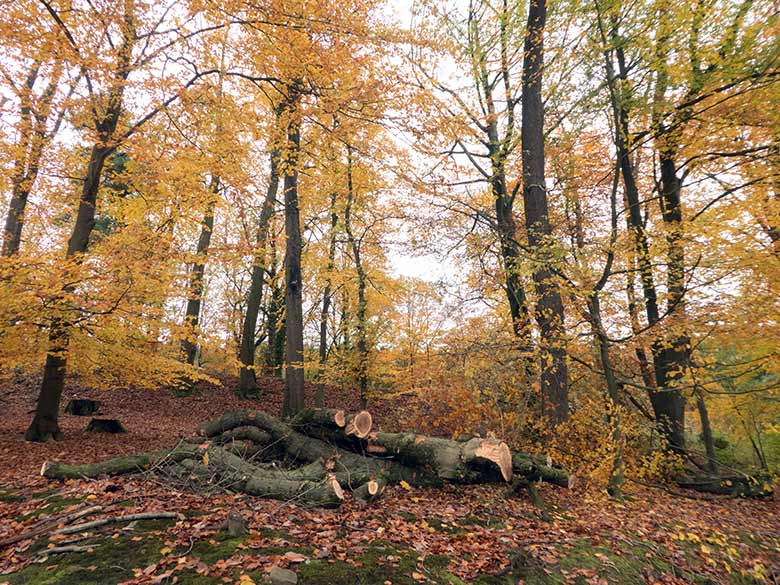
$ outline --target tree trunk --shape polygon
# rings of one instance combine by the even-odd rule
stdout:
[[[353,204],[355,196],[352,169],[352,149],[348,144],[347,149],[347,173],[348,183],[347,202],[345,207],[344,216],[345,229],[353,254],[358,283],[358,299],[356,332],[357,336],[356,348],[358,353],[358,368],[357,379],[360,395],[361,408],[365,409],[368,401],[368,360],[367,325],[366,274],[361,259],[361,242],[355,238],[351,221]]]
[[[196,342],[204,288],[204,278],[206,261],[208,254],[214,223],[214,211],[216,204],[216,200],[220,187],[220,177],[212,175],[209,190],[213,196],[208,203],[201,226],[201,230],[197,244],[196,253],[196,259],[189,274],[190,281],[188,298],[185,315],[186,336],[181,340],[181,350],[186,363],[192,366],[195,365],[198,347]]]
[[[267,347],[265,358],[266,366],[273,376],[280,377],[282,365],[284,360],[285,333],[284,314],[284,287],[279,281],[277,263],[275,238],[271,238],[269,245],[271,253],[271,258],[269,262],[268,280],[271,287],[271,292],[268,296],[266,313]]]
[[[130,72],[130,65],[133,46],[136,36],[132,1],[125,3],[125,10],[122,29],[123,41],[117,52],[117,61],[111,87],[106,97],[104,113],[101,117],[94,120],[97,138],[91,149],[84,179],[75,222],[67,247],[65,260],[80,265],[88,248],[89,239],[94,227],[98,192],[106,159],[115,148],[115,133],[123,108],[123,97],[125,84]],[[67,355],[70,339],[71,319],[62,297],[74,291],[75,285],[68,284],[63,287],[61,296],[55,300],[55,306],[61,313],[53,318],[49,330],[49,344],[41,387],[33,420],[25,433],[26,441],[44,441],[61,438],[58,422],[59,406],[67,368]]]
[[[20,122],[20,130],[19,151],[14,162],[14,171],[11,178],[12,186],[12,194],[6,218],[2,240],[2,257],[9,257],[17,253],[20,246],[24,220],[24,214],[29,196],[38,174],[43,150],[57,132],[61,123],[64,111],[58,117],[51,132],[47,132],[47,124],[51,111],[51,106],[62,72],[62,64],[58,61],[54,66],[49,84],[38,98],[34,93],[34,86],[38,78],[41,63],[36,61],[31,67],[24,84],[19,114]]]
[[[335,192],[331,194],[330,210],[331,220],[331,227],[329,237],[328,261],[326,267],[326,284],[323,292],[319,331],[319,363],[318,378],[322,375],[327,358],[328,349],[327,344],[327,326],[331,303],[332,289],[332,275],[335,265],[336,241],[336,230],[338,223],[338,216],[336,209],[337,194]],[[318,408],[324,406],[324,387],[321,382],[317,389],[315,400],[315,404]]]
[[[707,408],[701,388],[697,387],[695,392],[698,412],[702,429],[702,437],[705,448],[705,452],[707,457],[707,468],[712,474],[717,473],[718,469],[718,463],[714,445],[713,434]]]
[[[553,252],[552,231],[548,213],[548,203],[545,182],[544,111],[542,96],[543,63],[544,51],[543,38],[546,21],[546,0],[530,0],[524,51],[522,86],[522,115],[521,132],[524,208],[529,244],[534,254],[533,278],[537,295],[535,315],[540,329],[542,410],[554,426],[568,419],[568,377],[564,331],[564,310],[562,298],[549,265],[554,261]]]
[[[297,83],[287,85],[287,112],[290,116],[288,121],[284,185],[286,249],[285,264],[285,389],[282,413],[284,417],[291,417],[304,408],[304,374],[303,319],[302,298],[303,288],[301,264],[302,242],[298,196],[298,169],[300,149],[300,89]]]
[[[265,251],[271,217],[275,206],[279,180],[278,162],[280,154],[278,149],[274,149],[270,156],[270,170],[269,183],[259,219],[257,229],[256,248],[253,260],[250,289],[248,295],[246,312],[243,323],[240,351],[240,358],[241,364],[238,394],[243,397],[256,396],[258,390],[255,373],[255,337],[258,316],[263,294]]]
[[[60,296],[59,303],[62,314],[53,318],[49,329],[48,348],[42,381],[34,418],[25,434],[25,440],[43,442],[52,439],[59,440],[62,436],[58,424],[59,407],[67,368],[67,354],[70,340],[71,318],[63,304]],[[103,123],[106,139],[93,146],[84,181],[75,224],[67,246],[66,259],[80,264],[87,249],[90,235],[94,226],[95,206],[103,168],[110,149],[103,144],[108,143],[115,129],[121,107],[121,97]],[[73,285],[68,285],[63,290],[63,296],[73,291]]]
[[[613,497],[620,497],[623,483],[624,483],[623,441],[622,436],[619,397],[619,388],[609,352],[610,343],[601,316],[598,291],[595,291],[588,299],[588,314],[597,343],[599,358],[607,387],[609,402],[608,413],[614,451],[613,456],[613,462],[607,489],[608,493]]]
[[[617,126],[616,143],[628,209],[627,223],[634,238],[634,249],[641,282],[648,324],[651,328],[661,320],[647,235],[641,213],[640,200],[634,169],[630,156],[631,152],[629,123],[628,69],[617,31],[613,29],[611,39],[616,45],[615,51],[618,67],[617,75],[621,83],[617,85],[611,56],[606,52],[607,77],[610,88],[613,110]],[[677,335],[671,340],[656,339],[652,345],[654,381],[650,384],[644,364],[648,362],[643,349],[637,350],[654,415],[659,430],[674,450],[684,450],[684,397],[674,385],[675,380],[681,376],[688,359],[688,339],[683,335]],[[671,153],[667,151],[666,162],[661,162],[661,186],[662,216],[669,229],[669,295],[668,318],[681,307],[684,290],[684,261],[679,231],[681,216],[679,195],[680,187]],[[657,91],[661,96],[665,90],[665,74],[661,71]]]

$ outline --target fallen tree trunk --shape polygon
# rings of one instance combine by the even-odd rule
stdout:
[[[152,470],[173,480],[195,485],[204,485],[314,506],[335,507],[344,499],[344,489],[351,490],[356,499],[367,502],[379,497],[387,485],[403,482],[416,486],[439,485],[444,482],[469,483],[508,482],[515,476],[524,482],[544,481],[567,486],[568,478],[565,472],[545,465],[530,455],[512,452],[505,443],[494,438],[474,438],[458,441],[410,433],[370,432],[373,423],[370,414],[364,411],[351,415],[332,409],[311,409],[302,412],[289,423],[262,412],[243,410],[229,412],[200,426],[198,443],[182,443],[172,450],[121,457],[86,465],[69,465],[57,462],[46,462],[41,471],[44,476],[53,479],[90,478]],[[263,462],[281,455],[291,468]]]
[[[510,481],[513,473],[511,452],[506,444],[495,439],[473,438],[466,442],[462,442],[410,433],[387,433],[379,432],[371,435],[369,442],[374,448],[372,452],[381,452],[377,447],[382,449],[389,455],[408,465],[429,467],[443,480],[461,483],[483,483],[491,481]]]
[[[774,493],[773,478],[768,476],[731,475],[733,476],[700,476],[683,478],[677,482],[680,487],[706,493],[744,497],[769,497]]]
[[[51,479],[67,479],[94,478],[104,475],[121,475],[143,471],[160,462],[176,462],[191,458],[197,454],[197,447],[190,444],[184,443],[171,450],[117,457],[93,464],[70,465],[55,461],[45,461],[39,473],[44,477]]]
[[[569,474],[564,470],[548,466],[536,457],[526,453],[512,452],[512,468],[515,475],[519,475],[529,481],[541,481],[563,487],[569,487]]]
[[[353,452],[340,449],[333,445],[319,439],[296,432],[289,425],[278,419],[263,412],[242,410],[227,413],[218,419],[206,423],[199,428],[199,435],[212,438],[238,427],[253,425],[266,431],[282,446],[289,457],[309,463],[322,460],[330,462],[333,471],[340,483],[355,487],[374,477],[380,476],[390,483],[405,481],[413,485],[436,485],[442,482],[439,478],[425,469],[406,466],[392,460],[364,456]]]

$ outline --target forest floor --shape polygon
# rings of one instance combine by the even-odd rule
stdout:
[[[207,386],[184,398],[169,393],[127,390],[101,393],[70,384],[63,398],[95,398],[103,401],[102,414],[120,419],[130,432],[120,435],[84,433],[85,418],[62,415],[63,441],[45,444],[28,444],[21,438],[33,407],[37,380],[26,379],[0,389],[0,541],[45,525],[45,535],[0,547],[0,584],[62,585],[132,583],[183,584],[264,583],[272,566],[294,570],[300,584],[361,584],[470,583],[489,584],[780,583],[780,504],[777,500],[699,499],[694,494],[674,495],[662,490],[638,488],[619,502],[586,490],[541,486],[540,491],[552,509],[552,522],[544,522],[524,495],[507,499],[504,486],[448,486],[442,489],[391,487],[375,502],[364,506],[348,498],[338,510],[305,509],[290,503],[226,494],[207,494],[178,490],[149,475],[95,480],[48,481],[38,474],[44,460],[58,459],[70,463],[91,462],[113,456],[174,446],[179,438],[192,436],[198,424],[233,408],[248,407],[278,413],[283,388],[277,380],[265,380],[262,401],[241,401],[234,396],[229,386]],[[103,506],[96,518],[159,511],[180,513],[179,518],[112,524],[86,534],[46,538],[64,515],[91,506]],[[248,520],[249,534],[233,538],[219,528],[232,510]],[[331,405],[354,409],[356,399],[350,392],[328,392]],[[378,426],[397,420],[396,404],[373,409]],[[75,537],[81,551],[47,556],[45,550]]]

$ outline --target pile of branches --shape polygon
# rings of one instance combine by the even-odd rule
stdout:
[[[308,506],[335,507],[344,501],[346,489],[360,500],[369,501],[379,497],[387,485],[405,482],[412,486],[435,486],[447,482],[465,484],[505,482],[516,488],[542,481],[565,487],[569,484],[567,472],[547,465],[535,456],[511,450],[504,442],[492,437],[475,437],[452,440],[407,432],[391,433],[374,431],[372,417],[368,410],[350,414],[338,409],[306,409],[288,422],[259,411],[237,410],[200,426],[197,437],[164,451],[119,457],[93,464],[73,465],[50,461],[45,462],[40,473],[50,479],[90,478],[150,471],[204,486],[218,484],[231,490],[257,496],[296,502]]]

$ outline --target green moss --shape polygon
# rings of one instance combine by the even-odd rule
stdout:
[[[35,563],[18,572],[4,576],[11,585],[110,585],[130,579],[133,575],[132,569],[145,567],[158,561],[161,557],[162,537],[158,532],[169,524],[164,521],[145,521],[139,523],[135,531],[115,539],[103,537],[89,540],[78,545],[94,545],[93,552],[73,553],[48,557],[41,563]],[[131,540],[135,535],[142,536],[141,540]]]
[[[19,502],[24,500],[24,496],[20,495],[19,490],[12,488],[0,488],[0,502],[9,503]]]
[[[419,582],[412,577],[413,572],[421,573],[435,583],[455,585],[465,585],[464,581],[447,571],[451,559],[442,555],[432,555],[421,559],[416,551],[397,547],[385,542],[375,542],[351,562],[327,560],[313,560],[295,567],[301,585],[328,585],[336,583],[348,583],[358,585],[374,585],[389,581],[396,585],[414,585]]]
[[[46,500],[40,507],[35,510],[19,516],[16,520],[23,522],[32,519],[38,518],[44,515],[54,514],[60,512],[69,507],[82,503],[84,498],[73,498],[71,497],[65,498],[58,495],[53,496],[48,496]]]
[[[450,521],[446,522],[438,518],[427,518],[426,521],[429,526],[438,532],[441,532],[449,534],[463,534],[469,531],[458,523]]]
[[[490,528],[502,528],[506,525],[506,521],[494,516],[490,515],[486,518],[474,515],[467,515],[458,521],[458,525],[466,527],[471,526],[478,526]]]
[[[193,546],[188,556],[196,557],[206,564],[212,564],[221,559],[225,559],[229,558],[235,554],[239,546],[246,540],[246,536],[238,537],[232,537],[226,532],[220,533],[208,539],[197,541]],[[187,549],[182,549],[179,553],[183,553]]]

